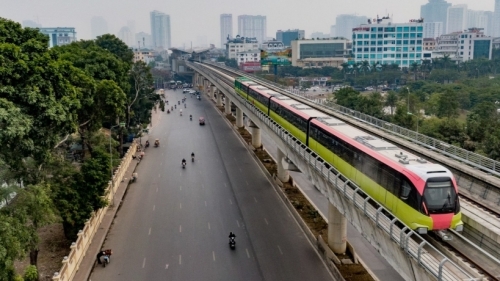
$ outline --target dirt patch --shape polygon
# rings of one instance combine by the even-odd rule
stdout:
[[[321,235],[326,244],[328,241],[328,226],[317,210],[313,207],[299,189],[293,185],[292,179],[290,182],[285,183],[280,187],[288,199],[300,215],[302,219],[307,225],[316,238]],[[371,281],[375,280],[371,276],[361,264],[335,264],[346,281]],[[254,152],[271,176],[277,174],[277,165],[267,152],[262,148],[255,149]],[[252,136],[245,128],[238,128],[237,130],[246,142],[250,145]],[[345,255],[336,255],[339,260],[353,260],[352,253],[347,252]],[[232,115],[225,115],[234,126],[236,118]]]
[[[63,257],[69,255],[71,242],[65,238],[62,224],[58,223],[41,228],[38,232],[40,241],[39,245],[38,264],[37,262],[40,281],[47,281],[52,280],[53,274],[61,269]],[[15,263],[16,272],[21,275],[23,274],[25,269],[29,264],[29,255],[24,259]]]

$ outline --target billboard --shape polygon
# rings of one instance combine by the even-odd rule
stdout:
[[[262,59],[261,60],[261,65],[270,65],[287,66],[291,65],[291,63],[288,57],[282,56],[267,56],[266,58]]]

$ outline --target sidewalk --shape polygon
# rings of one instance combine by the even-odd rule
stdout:
[[[125,173],[124,178],[117,188],[115,195],[113,199],[114,203],[110,201],[110,205],[106,212],[98,229],[94,236],[90,245],[80,265],[78,270],[73,279],[75,281],[87,281],[92,273],[93,268],[96,263],[96,258],[97,254],[101,249],[108,232],[113,222],[115,216],[119,208],[129,183],[130,177],[135,170],[138,164],[137,160],[132,159]],[[157,124],[161,118],[162,113],[161,109],[156,111],[152,110],[152,123],[148,127],[150,133],[152,128],[152,126]],[[139,156],[140,152],[136,152],[134,156]],[[144,139],[149,139],[149,134],[147,134]]]

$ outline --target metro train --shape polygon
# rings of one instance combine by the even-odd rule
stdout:
[[[360,130],[348,124],[289,97],[278,93],[245,77],[235,78],[235,91],[265,113],[313,151],[353,182],[413,230],[421,234],[425,234],[429,231],[440,231],[448,229],[463,230],[457,184],[453,175],[447,168],[420,158],[384,140]]]

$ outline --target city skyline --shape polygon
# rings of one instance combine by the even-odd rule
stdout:
[[[171,46],[178,47],[187,46],[201,36],[206,37],[209,44],[219,45],[220,39],[220,15],[224,13],[231,13],[233,17],[233,33],[237,26],[237,16],[242,15],[262,15],[267,17],[267,31],[268,37],[274,37],[277,30],[283,30],[299,28],[306,31],[306,35],[315,32],[329,33],[330,26],[335,25],[336,16],[342,14],[354,14],[371,18],[388,15],[392,16],[395,22],[403,22],[420,17],[420,6],[429,2],[425,0],[383,0],[377,1],[365,0],[351,1],[347,2],[339,0],[328,1],[324,0],[313,0],[302,3],[295,3],[293,10],[282,3],[271,3],[260,0],[255,0],[251,2],[239,1],[220,0],[215,7],[209,1],[195,0],[180,2],[167,7],[160,0],[152,0],[145,2],[130,0],[123,1],[111,0],[104,2],[95,0],[79,1],[46,0],[42,2],[26,0],[19,0],[14,4],[7,0],[0,0],[0,5],[7,8],[0,11],[0,16],[22,23],[25,19],[40,23],[43,27],[75,27],[79,39],[91,39],[91,19],[95,16],[104,18],[108,24],[108,31],[113,34],[118,34],[119,30],[131,21],[135,22],[135,33],[142,32],[150,33],[150,11],[158,10],[170,15],[172,41]],[[470,0],[448,0],[452,5],[465,4],[472,10],[494,11],[495,0],[474,1]],[[310,7],[325,7],[325,9],[316,9]],[[335,9],[331,13],[333,7],[342,7]]]

